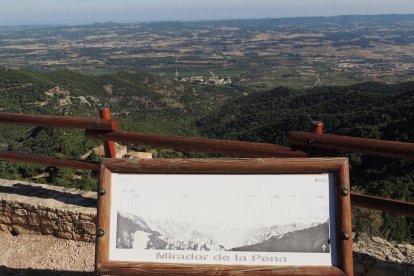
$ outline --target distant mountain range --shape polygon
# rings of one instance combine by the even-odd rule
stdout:
[[[118,236],[122,236],[123,231],[127,231],[129,236],[133,236],[138,231],[148,233],[148,249],[193,250],[211,250],[215,251],[224,250],[240,250],[242,247],[246,251],[268,251],[268,247],[272,251],[276,251],[284,252],[296,249],[305,250],[304,252],[322,251],[322,245],[315,245],[314,239],[311,235],[316,235],[319,243],[324,242],[326,246],[329,235],[329,227],[328,222],[322,223],[313,223],[309,224],[293,223],[285,225],[274,225],[267,227],[237,228],[224,228],[217,225],[210,225],[196,224],[188,222],[179,222],[172,219],[159,219],[139,216],[122,212],[118,212]],[[296,237],[306,245],[301,247],[296,246]],[[273,244],[266,248],[264,245],[269,243]],[[308,236],[303,240],[301,236]]]

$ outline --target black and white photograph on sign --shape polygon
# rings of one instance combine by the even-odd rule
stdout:
[[[111,243],[110,258],[129,261],[211,263],[243,264],[308,265],[331,265],[334,261],[330,242],[331,220],[330,191],[332,183],[329,174],[301,175],[134,175],[112,174]],[[300,258],[306,255],[307,260]]]

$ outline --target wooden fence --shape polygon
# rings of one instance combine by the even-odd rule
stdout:
[[[118,121],[112,120],[109,108],[102,108],[100,112],[100,118],[92,118],[32,115],[0,112],[0,122],[41,127],[71,128],[84,129],[86,137],[104,141],[105,156],[109,158],[116,158],[115,145],[114,141],[136,144],[143,144],[156,147],[162,147],[180,150],[190,150],[211,153],[218,153],[235,155],[243,157],[268,157],[289,158],[319,156],[330,156],[339,151],[363,153],[375,156],[414,159],[414,144],[334,135],[323,134],[323,123],[316,121],[311,123],[311,130],[307,132],[300,132],[294,131],[289,134],[289,144],[294,148],[273,144],[213,139],[193,137],[161,135],[138,132],[127,132],[118,130]],[[63,159],[4,151],[0,151],[0,160],[4,160],[52,166],[73,168],[83,170],[90,170],[96,173],[99,169],[99,163],[90,161]],[[351,203],[356,206],[390,212],[403,215],[414,216],[414,203],[367,195],[351,193]]]

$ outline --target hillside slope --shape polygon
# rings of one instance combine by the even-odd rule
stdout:
[[[391,85],[376,83],[366,83],[345,87],[320,87],[304,91],[296,91],[281,87],[267,92],[252,94],[248,96],[230,100],[215,112],[198,121],[199,132],[206,136],[220,138],[275,143],[287,143],[287,133],[292,130],[298,130],[307,131],[311,120],[322,120],[325,124],[325,132],[342,135],[409,142],[414,142],[414,82]],[[351,179],[354,189],[371,194],[411,201],[414,200],[414,161],[370,157],[351,154]],[[389,239],[406,240],[412,241],[414,237],[414,219],[385,214],[378,222],[377,228],[371,230],[376,234],[385,236]]]
[[[161,127],[173,124],[178,127],[181,121],[185,126],[179,131],[188,131],[188,127],[195,128],[187,121],[200,116],[205,115],[226,99],[240,94],[239,90],[233,87],[224,87],[196,85],[186,82],[179,82],[160,77],[155,77],[140,71],[125,71],[111,74],[97,75],[87,75],[71,71],[40,72],[25,70],[8,70],[0,69],[0,110],[8,112],[20,112],[38,114],[81,116],[96,116],[99,107],[109,107],[113,109],[115,117],[127,120],[132,118],[141,122],[157,123],[157,126],[146,126],[154,132],[166,130]]]
[[[215,107],[221,105],[224,100],[240,93],[238,89],[231,87],[204,86],[174,81],[159,77],[155,77],[139,71],[127,71],[102,75],[87,75],[70,71],[41,72],[26,70],[10,70],[0,69],[0,110],[4,112],[14,112],[32,114],[98,117],[98,109],[102,107],[110,107],[113,111],[113,117],[120,120],[120,129],[127,130],[136,130],[156,133],[190,135],[194,136],[198,135],[194,122],[198,118],[206,115]],[[21,152],[77,159],[93,147],[99,144],[95,141],[85,140],[83,130],[72,130],[24,127],[0,124],[0,149]],[[79,176],[75,176],[73,170],[37,167],[28,165],[16,165],[9,162],[0,162],[0,175],[5,178],[16,179],[36,177],[41,174],[45,176],[34,179],[37,181],[90,189],[94,189],[96,183],[84,174],[79,181]]]

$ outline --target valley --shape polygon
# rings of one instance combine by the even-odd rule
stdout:
[[[414,79],[414,15],[398,15],[310,17],[271,19],[224,20],[210,21],[174,21],[122,24],[110,22],[98,24],[73,26],[22,26],[0,27],[0,66],[11,69],[25,67],[37,70],[53,70],[66,69],[98,74],[123,70],[144,70],[155,76],[162,76],[167,78],[199,81],[216,75],[220,78],[230,79],[232,85],[242,86],[250,89],[265,90],[281,85],[293,88],[306,88],[323,85],[348,85],[354,83],[379,80],[394,83]]]
[[[307,131],[311,120],[323,120],[327,133],[408,142],[414,142],[414,32],[414,15],[347,16],[300,18],[159,22],[122,24],[109,22],[89,25],[65,26],[16,26],[0,27],[0,110],[5,112],[50,115],[97,117],[99,108],[111,107],[113,117],[120,122],[120,130],[274,143],[287,145],[287,133],[292,130]],[[410,201],[414,200],[414,161],[372,157],[355,154],[339,153],[350,158],[353,190],[357,192]],[[83,131],[25,127],[0,124],[0,149],[4,150],[63,158],[78,159],[98,146],[98,142],[85,139]],[[88,172],[50,167],[36,166],[0,161],[0,178],[24,179],[36,182],[95,191],[97,183]],[[354,226],[357,231],[372,233],[392,240],[413,242],[414,222],[412,218],[358,209],[354,209]],[[217,157],[217,155],[126,144],[128,150],[151,152],[155,158]],[[89,160],[99,160],[100,156],[87,154]],[[216,84],[216,81],[231,79],[231,83]]]

